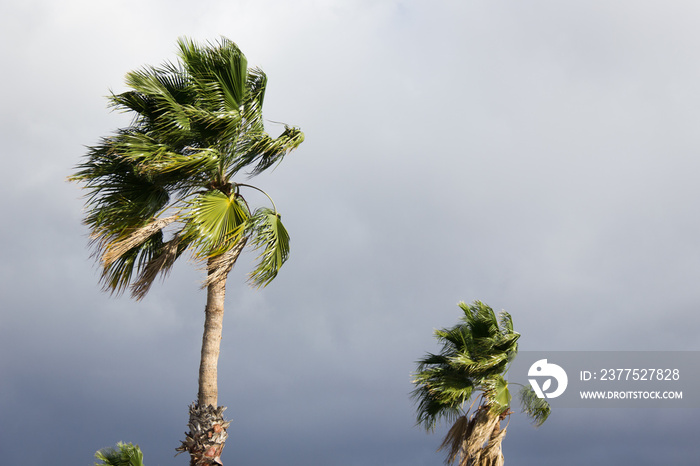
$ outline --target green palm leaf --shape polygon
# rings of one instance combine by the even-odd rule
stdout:
[[[157,110],[148,115],[159,131],[188,131],[190,127],[190,121],[179,99],[188,84],[184,81],[176,82],[181,73],[171,72],[167,69],[159,69],[151,67],[143,70],[128,73],[126,77],[126,84],[140,94],[149,96],[152,109]],[[128,105],[139,101],[122,98],[117,98],[112,100],[116,104]]]
[[[180,178],[196,177],[202,174],[215,172],[218,167],[220,158],[218,150],[214,148],[208,148],[184,147],[174,150],[171,144],[160,142],[151,134],[134,132],[121,136],[117,141],[117,149],[121,157],[133,163],[134,171],[146,177],[155,177],[174,173]]]
[[[212,257],[223,253],[234,246],[241,238],[247,228],[250,218],[247,207],[241,197],[234,193],[227,195],[219,191],[210,191],[198,195],[190,204],[190,208],[187,214],[186,238],[191,241],[196,255],[202,258]]]
[[[542,425],[548,418],[551,412],[551,408],[549,404],[545,399],[539,398],[530,385],[524,386],[520,389],[519,394],[522,409],[533,421],[536,426]]]
[[[260,287],[265,286],[274,279],[289,255],[290,249],[289,245],[290,239],[287,231],[281,221],[281,216],[271,209],[261,208],[253,216],[251,224],[254,248],[262,251],[258,257],[259,263],[250,275],[250,281],[253,286]]]
[[[115,258],[110,258],[110,262],[103,262],[103,267],[101,277],[101,281],[105,289],[114,293],[120,293],[128,287],[133,277],[139,273],[153,257],[157,255],[160,250],[163,246],[163,236],[162,231],[157,231],[139,244],[131,247]]]
[[[426,384],[422,384],[411,393],[411,397],[415,400],[418,405],[417,409],[418,415],[417,420],[417,424],[422,426],[429,431],[433,431],[437,425],[437,420],[442,419],[448,422],[453,422],[463,414],[461,407],[461,403],[447,403],[442,399],[438,399],[438,393]],[[464,394],[467,400],[471,395],[471,391],[465,390]]]
[[[79,170],[70,180],[84,183],[88,191],[87,200],[88,212],[84,222],[93,230],[93,238],[97,237],[109,240],[121,234],[124,230],[140,226],[154,217],[168,202],[170,197],[167,189],[158,180],[144,176],[138,171],[134,162],[120,156],[114,138],[106,138],[101,145],[89,149],[87,161],[79,166]]]
[[[261,133],[247,140],[245,144],[239,147],[240,155],[232,166],[231,175],[250,165],[256,164],[250,174],[255,175],[280,162],[288,152],[298,147],[305,139],[304,133],[297,128],[286,126],[284,131],[281,135],[274,139],[265,133]]]
[[[488,382],[486,390],[488,399],[492,404],[492,409],[498,414],[500,414],[507,411],[510,406],[512,397],[509,390],[507,381],[500,374],[491,378]]]
[[[218,44],[209,44],[203,47],[193,41],[186,38],[179,38],[178,43],[180,50],[180,56],[188,72],[198,84],[200,88],[208,90],[210,95],[218,95],[222,97],[227,109],[237,111],[242,104],[247,95],[248,90],[246,84],[248,71],[246,58],[234,43],[223,37]]]

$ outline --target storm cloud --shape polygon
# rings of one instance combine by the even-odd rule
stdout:
[[[219,373],[219,398],[233,422],[223,459],[226,465],[439,465],[444,457],[435,452],[446,426],[429,435],[415,427],[415,409],[409,397],[415,360],[436,348],[432,329],[453,325],[459,317],[458,301],[480,300],[512,314],[522,350],[700,350],[700,200],[700,60],[699,4],[689,1],[453,1],[377,0],[139,1],[33,0],[0,5],[2,171],[0,177],[3,219],[0,237],[0,456],[6,464],[92,465],[94,451],[121,441],[139,443],[148,466],[188,463],[184,455],[172,458],[186,427],[188,403],[194,401],[205,297],[199,265],[185,260],[141,302],[102,293],[82,217],[82,191],[66,181],[88,146],[129,122],[129,115],[108,112],[105,94],[122,91],[125,72],[175,59],[175,40],[182,35],[201,41],[230,37],[269,78],[264,111],[270,133],[283,130],[277,120],[303,128],[307,141],[272,172],[254,179],[274,198],[291,236],[291,257],[276,280],[264,290],[249,289],[244,281],[254,257],[243,255],[229,279]],[[503,449],[508,465],[691,464],[699,457],[697,410],[560,410],[537,430],[519,412],[513,415]]]

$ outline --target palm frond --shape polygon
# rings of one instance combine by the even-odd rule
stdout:
[[[123,253],[116,259],[107,265],[103,265],[101,276],[101,282],[105,291],[115,294],[120,294],[129,287],[133,276],[139,273],[152,258],[157,255],[163,246],[162,231],[157,231],[141,243],[135,246]]]
[[[419,373],[427,369],[432,366],[441,365],[447,365],[450,361],[448,357],[442,354],[437,354],[427,353],[425,357],[422,358],[417,361],[417,372]]]
[[[502,375],[499,374],[490,378],[485,384],[485,391],[491,407],[495,413],[500,415],[508,410],[511,404],[512,395],[510,394],[509,385]]]
[[[458,304],[464,312],[463,320],[468,328],[473,339],[491,339],[498,333],[499,329],[497,318],[492,308],[480,301],[475,301],[468,305],[463,302]]]
[[[547,419],[551,413],[551,408],[549,404],[545,399],[539,398],[530,385],[524,386],[520,389],[519,394],[522,409],[533,421],[536,426],[542,425]]]
[[[489,440],[500,421],[500,416],[492,412],[488,406],[480,406],[473,415],[470,423],[472,424],[469,430],[464,451],[464,459],[474,458]]]
[[[250,121],[262,121],[262,110],[267,84],[267,76],[260,68],[254,67],[248,70],[248,81],[247,86],[249,90],[248,104],[246,112],[246,118]]]
[[[179,95],[173,95],[173,91],[184,91],[184,89],[178,89],[173,85],[176,77],[171,74],[151,67],[141,70],[128,73],[126,77],[126,84],[137,92],[150,97],[152,111],[150,115],[141,115],[150,117],[149,122],[161,132],[190,131],[190,120],[184,111],[182,103],[177,98],[182,96],[185,92],[178,92]],[[116,103],[120,104],[123,102],[127,104],[132,101],[124,99],[112,99]],[[182,88],[187,85],[183,81]]]
[[[185,232],[186,237],[191,243],[196,255],[201,258],[207,258],[217,256],[234,247],[240,240],[248,226],[250,216],[243,200],[235,193],[228,195],[216,190],[200,194],[190,202],[190,207],[186,215],[187,226]]]
[[[505,335],[514,333],[513,322],[512,317],[509,313],[505,311],[501,311],[499,314],[500,321],[500,325],[502,329],[502,331]]]
[[[143,242],[155,233],[160,231],[168,225],[176,221],[179,217],[178,214],[160,219],[155,219],[151,222],[134,230],[126,236],[105,246],[105,252],[102,257],[102,261],[105,266],[109,266],[111,264],[125,253]]]
[[[472,337],[470,333],[470,329],[464,324],[459,324],[449,329],[439,329],[434,331],[434,334],[439,343],[443,345],[443,352],[447,351],[454,352],[464,352],[468,353],[473,346]]]
[[[158,253],[151,258],[142,269],[139,275],[138,280],[131,285],[131,294],[137,301],[143,299],[156,279],[159,275],[165,277],[169,273],[177,259],[185,248],[182,236],[178,233],[169,241],[164,244]]]
[[[412,391],[411,396],[417,404],[417,424],[422,426],[428,431],[433,431],[436,427],[439,420],[443,420],[449,423],[458,419],[463,413],[460,404],[446,403],[438,398],[438,393],[428,385],[424,384],[418,386]]]
[[[133,163],[134,171],[143,176],[151,178],[164,177],[166,181],[170,179],[163,176],[174,174],[179,178],[199,177],[204,174],[210,174],[217,169],[220,157],[218,151],[213,148],[200,148],[188,146],[174,148],[172,144],[159,140],[151,133],[130,132],[122,134],[115,142],[115,148],[121,157]]]
[[[480,352],[480,354],[474,355],[466,354],[459,352],[450,357],[451,364],[458,367],[471,377],[479,379],[500,374],[504,371],[509,361],[508,354],[504,351],[498,349],[489,353]]]
[[[84,223],[90,227],[94,237],[102,237],[108,240],[121,234],[124,230],[139,226],[156,215],[169,201],[169,191],[156,180],[145,177],[138,173],[133,162],[120,157],[115,147],[115,138],[103,139],[103,144],[89,148],[86,162],[78,166],[79,171],[68,180],[84,183],[87,193],[87,214]]]
[[[255,164],[255,165],[248,175],[252,176],[256,175],[279,162],[292,150],[298,147],[305,139],[304,133],[300,129],[293,127],[285,126],[285,130],[281,135],[274,139],[264,133],[257,136],[246,141],[246,145],[240,148],[241,153],[234,162],[229,172],[231,175],[237,173],[242,169],[250,165]]]
[[[222,95],[227,110],[238,110],[246,97],[248,90],[246,84],[248,71],[246,58],[234,42],[222,37],[217,43],[209,43],[205,46],[201,46],[192,40],[185,38],[178,39],[179,55],[182,60],[187,71],[202,90],[209,84],[209,90]],[[215,83],[219,86],[210,86]]]
[[[447,456],[445,462],[447,464],[451,464],[463,455],[467,448],[467,440],[469,437],[474,424],[466,415],[463,415],[458,418],[449,430],[442,442],[437,451],[448,449]]]
[[[450,359],[440,356],[429,354],[425,358],[419,361],[418,369],[413,375],[413,382],[416,387],[411,396],[417,404],[417,423],[424,426],[428,430],[433,430],[439,420],[444,419],[448,421],[455,419],[462,413],[463,406],[471,397],[475,389],[477,381],[468,375],[460,368],[453,365]]]
[[[486,446],[474,454],[472,465],[497,466],[504,466],[504,459],[501,446],[503,440],[506,434],[507,429],[505,427],[501,430],[494,428]]]
[[[474,378],[470,377],[458,368],[451,365],[437,365],[416,373],[414,377],[414,383],[421,385],[425,385],[430,388],[433,397],[445,404],[453,404],[456,408],[460,406],[470,398],[478,380]]]
[[[251,221],[252,243],[254,248],[262,251],[258,257],[258,264],[249,276],[251,284],[257,287],[263,287],[273,280],[289,256],[290,248],[289,244],[290,240],[288,233],[281,221],[281,216],[269,208],[261,208],[256,212]]]

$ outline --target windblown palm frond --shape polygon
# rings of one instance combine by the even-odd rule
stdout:
[[[547,419],[551,413],[551,408],[548,402],[544,399],[538,397],[530,385],[522,386],[519,392],[522,410],[531,418],[536,426],[542,425]]]
[[[255,269],[250,273],[250,280],[253,285],[259,287],[264,286],[275,278],[280,267],[287,259],[289,255],[289,236],[287,231],[281,221],[281,216],[276,212],[270,209],[262,208],[257,211],[252,220],[251,225],[253,229],[253,246],[257,249],[262,251],[258,257],[259,262]]]
[[[206,258],[216,256],[224,253],[239,241],[249,223],[250,214],[242,198],[233,193],[227,195],[220,191],[209,191],[199,195],[191,202],[187,218],[188,228],[185,234],[191,240],[196,253],[199,257]]]

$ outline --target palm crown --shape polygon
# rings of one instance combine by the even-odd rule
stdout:
[[[477,300],[470,304],[458,303],[464,314],[460,323],[448,329],[436,330],[435,337],[443,346],[438,354],[429,353],[419,361],[414,378],[413,396],[417,403],[417,422],[428,430],[433,430],[440,418],[454,423],[439,449],[449,447],[447,462],[452,463],[459,455],[463,459],[459,464],[493,464],[488,461],[501,461],[500,443],[506,431],[499,428],[499,420],[509,416],[512,396],[504,376],[510,363],[517,355],[520,334],[514,331],[512,318],[506,311],[500,312],[500,322],[492,308]],[[550,411],[549,404],[534,396],[530,387],[523,387],[520,392],[523,410],[539,425],[545,421]],[[481,404],[468,420],[468,411],[480,396]],[[469,406],[465,406],[476,392],[480,395]]]
[[[205,47],[183,38],[178,41],[180,61],[129,73],[125,79],[130,91],[110,96],[111,105],[119,110],[134,113],[132,124],[88,150],[87,159],[71,179],[83,183],[89,191],[85,221],[103,264],[102,280],[106,288],[119,292],[129,286],[136,299],[143,297],[159,274],[168,272],[175,260],[187,249],[197,258],[209,261],[209,282],[213,281],[212,273],[228,270],[247,241],[260,251],[258,263],[250,275],[251,284],[262,287],[274,278],[289,254],[289,238],[274,205],[252,210],[241,191],[255,187],[233,181],[245,169],[253,176],[274,165],[303,141],[305,135],[297,128],[286,126],[282,134],[273,139],[264,130],[262,111],[267,79],[261,69],[247,67],[246,58],[234,43],[224,38]],[[166,242],[164,234],[166,227],[172,235]]]
[[[143,461],[143,455],[138,445],[128,444],[119,442],[115,448],[105,448],[96,452],[95,456],[101,463],[93,463],[97,466],[144,466]]]

